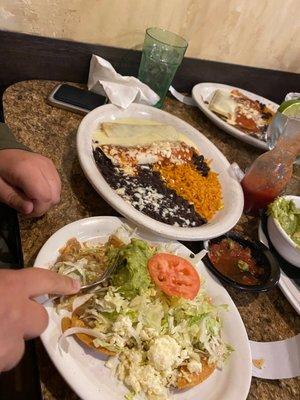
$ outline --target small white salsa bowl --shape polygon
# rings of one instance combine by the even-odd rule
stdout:
[[[295,243],[284,230],[281,226],[278,220],[274,219],[271,215],[270,217],[269,215],[267,223],[268,233],[272,243],[280,255],[287,261],[293,265],[300,268],[300,250]],[[300,196],[287,195],[289,196],[282,196],[289,200],[293,200],[298,209],[300,206]]]

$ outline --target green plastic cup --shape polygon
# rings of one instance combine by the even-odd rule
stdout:
[[[175,74],[178,68],[181,63],[189,43],[183,38],[167,30],[153,27],[146,30],[141,61],[139,71],[138,78],[156,92],[160,98],[159,102],[154,106],[160,108],[162,107],[164,100]]]

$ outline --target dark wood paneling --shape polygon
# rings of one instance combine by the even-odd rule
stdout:
[[[190,59],[187,57],[178,72],[174,86],[179,90],[191,90],[194,85],[200,82],[214,82],[232,85],[248,90],[265,97],[278,103],[282,102],[286,94],[290,92],[300,92],[300,74],[286,72],[266,69],[243,66],[239,65],[203,60]]]
[[[90,58],[93,53],[100,55],[110,61],[119,73],[137,75],[141,55],[140,51],[123,49],[98,45],[35,36],[12,32],[0,31],[0,85],[4,87],[15,82],[28,79],[40,79],[63,80],[86,83],[88,75]],[[281,102],[286,93],[290,91],[300,91],[300,74],[250,67],[197,59],[185,58],[175,77],[173,85],[180,91],[189,91],[196,83],[208,81],[235,85],[257,93],[277,102]]]
[[[67,80],[74,82],[87,83],[90,58],[93,53],[101,56],[107,59],[119,70],[123,73],[130,73],[137,74],[141,53],[138,51],[95,45],[29,35],[19,33],[0,31],[0,84],[5,85],[22,80],[31,79]]]

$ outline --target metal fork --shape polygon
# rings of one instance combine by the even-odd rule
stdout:
[[[92,288],[104,282],[112,275],[116,268],[118,264],[120,257],[118,252],[113,261],[107,269],[106,269],[98,280],[92,283],[84,285],[82,285],[80,289],[76,294],[78,294],[82,291]],[[52,302],[61,297],[63,296],[61,295],[57,295],[52,297],[50,297],[41,304],[45,305],[50,302]]]

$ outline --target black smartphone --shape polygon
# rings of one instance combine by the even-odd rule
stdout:
[[[56,86],[48,98],[48,102],[52,105],[69,110],[74,112],[81,113],[85,114],[102,105],[106,104],[107,100],[107,97],[94,93],[88,90],[81,89],[71,85],[63,83]]]

